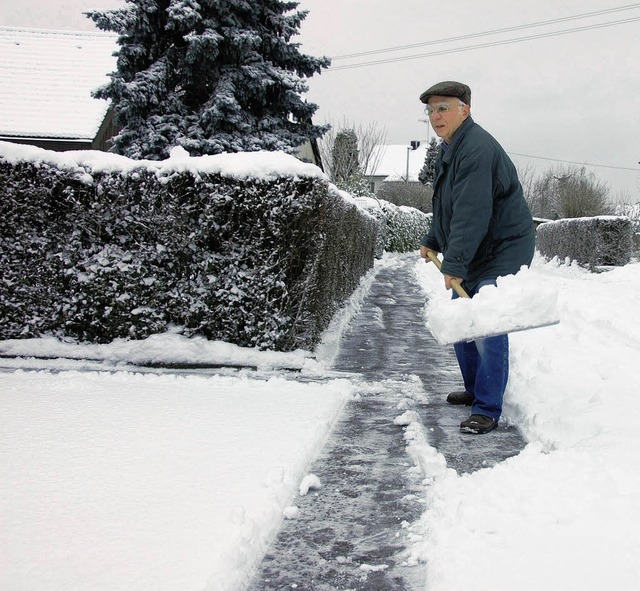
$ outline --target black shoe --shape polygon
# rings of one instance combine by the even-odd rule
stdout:
[[[474,395],[466,391],[456,391],[449,394],[446,399],[449,404],[458,405],[462,405],[471,406],[475,398]]]
[[[495,429],[498,425],[498,421],[488,416],[480,414],[473,414],[466,420],[460,423],[460,430],[467,433],[480,434],[485,434]]]

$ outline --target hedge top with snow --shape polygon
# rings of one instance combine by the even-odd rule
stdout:
[[[191,157],[180,147],[165,161],[145,161],[94,151],[56,153],[28,146],[0,142],[0,264],[0,337],[21,338],[46,334],[103,343],[119,338],[138,339],[177,328],[186,336],[201,335],[209,339],[264,349],[284,350],[311,349],[339,307],[374,263],[377,221],[345,193],[338,191],[320,169],[281,152],[232,153]]]
[[[145,169],[154,173],[161,178],[180,172],[190,172],[194,175],[205,174],[218,174],[224,177],[239,179],[252,179],[268,181],[284,177],[307,177],[329,179],[316,165],[302,162],[293,156],[280,151],[274,152],[263,151],[236,153],[228,153],[191,157],[186,150],[180,147],[173,148],[168,159],[160,161],[152,160],[135,160],[115,154],[97,151],[80,151],[54,152],[33,146],[0,141],[0,158],[10,163],[15,164],[20,162],[43,163],[63,169],[77,172],[81,180],[89,183],[93,181],[88,173],[130,173],[138,169]]]

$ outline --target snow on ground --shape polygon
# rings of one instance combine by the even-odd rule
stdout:
[[[317,362],[303,352],[279,356],[244,350],[248,365],[275,368],[276,376],[263,381],[244,371],[233,375],[155,375],[131,371],[105,371],[109,364],[152,358],[183,360],[193,345],[174,335],[133,346],[122,342],[91,352],[95,371],[81,371],[81,361],[63,371],[51,371],[57,361],[29,359],[30,367],[50,368],[35,372],[17,368],[0,374],[0,516],[0,589],[11,591],[45,588],[51,590],[123,589],[178,589],[241,590],[283,517],[296,518],[295,497],[301,493],[322,495],[322,486],[307,470],[345,402],[361,384],[323,373],[336,350],[340,335],[375,277],[375,271],[366,278],[352,303],[327,333]],[[428,444],[428,428],[413,411],[396,418],[397,426],[405,429],[408,456],[424,473],[427,502],[424,516],[407,527],[413,541],[408,562],[427,561],[427,591],[507,591],[635,589],[640,576],[638,527],[640,523],[640,432],[640,399],[636,387],[640,348],[640,263],[595,275],[575,266],[537,260],[522,287],[535,302],[536,286],[553,284],[557,290],[560,325],[511,335],[512,365],[503,421],[518,425],[529,443],[523,453],[498,465],[462,475],[447,467],[443,456]],[[416,290],[422,286],[436,299],[449,297],[436,270],[416,257]],[[227,359],[241,362],[243,352],[200,342],[198,357],[204,364]],[[25,341],[22,346],[45,357],[53,343],[43,340]],[[77,349],[68,343],[61,346],[69,359]],[[298,367],[300,374],[285,373],[281,367]],[[17,343],[3,342],[1,354]]]
[[[233,344],[220,341],[211,341],[199,336],[188,338],[182,335],[173,333],[166,333],[151,336],[142,340],[117,339],[108,345],[102,344],[80,343],[73,341],[60,341],[54,337],[44,337],[36,339],[16,339],[0,341],[0,354],[5,355],[56,359],[56,366],[60,359],[83,361],[89,360],[103,363],[111,369],[111,364],[160,365],[193,365],[209,366],[218,365],[244,367],[292,369],[313,368],[316,364],[310,352],[302,350],[286,353],[244,348]],[[17,359],[12,363],[17,366],[27,366],[31,363]]]
[[[152,375],[127,372],[17,372],[0,374],[0,518],[0,587],[3,591],[36,589],[89,591],[125,589],[184,590],[234,590],[242,587],[276,531],[284,510],[295,505],[296,491],[352,389],[346,380],[331,380],[324,383],[302,383],[278,377],[265,381],[233,376],[188,376]]]
[[[640,397],[636,386],[640,358],[640,264],[635,263],[600,274],[592,274],[579,267],[536,261],[531,271],[541,285],[552,283],[558,288],[559,325],[511,335],[511,374],[506,396],[506,419],[517,425],[529,442],[523,453],[496,466],[469,475],[443,469],[443,461],[430,463],[432,485],[427,490],[427,511],[413,529],[417,538],[413,558],[428,561],[428,591],[456,591],[466,589],[501,591],[537,591],[541,589],[594,591],[606,588],[627,591],[638,589],[640,542],[637,532],[640,522],[640,428]],[[429,265],[417,264],[415,272],[430,292],[442,279]],[[432,459],[434,451],[425,446],[424,453]],[[528,294],[535,301],[535,289]]]
[[[296,496],[321,490],[322,483],[306,470],[325,441],[341,409],[354,392],[354,384],[327,371],[339,348],[339,336],[357,311],[375,276],[375,271],[366,276],[346,307],[335,317],[314,357],[304,350],[285,353],[262,351],[173,334],[157,335],[141,341],[118,340],[106,346],[62,341],[51,338],[0,341],[0,356],[23,356],[1,359],[6,372],[0,372],[0,589],[6,591],[38,589],[79,591],[129,589],[235,591],[244,587],[283,519],[297,518]],[[219,370],[217,375],[151,373],[137,364],[183,364],[187,363],[255,367],[258,372]],[[302,380],[289,370],[301,370]]]

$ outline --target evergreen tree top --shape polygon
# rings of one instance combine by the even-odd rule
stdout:
[[[118,65],[109,82],[95,92],[95,96],[111,101],[120,131],[114,142],[114,151],[135,158],[165,158],[173,145],[180,145],[194,155],[265,149],[289,151],[306,140],[320,137],[327,128],[312,125],[311,117],[319,107],[300,98],[308,89],[305,79],[321,72],[331,62],[325,57],[318,58],[302,54],[298,44],[290,42],[309,11],[295,11],[299,3],[272,0],[126,0],[126,7],[117,10],[92,12],[88,15],[100,29],[119,33]]]

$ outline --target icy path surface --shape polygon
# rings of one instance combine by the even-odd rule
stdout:
[[[333,369],[359,374],[360,395],[348,404],[329,441],[309,471],[319,478],[321,487],[297,498],[290,519],[286,520],[253,579],[251,591],[295,589],[299,591],[361,590],[374,591],[423,590],[425,578],[424,566],[411,559],[409,549],[412,523],[425,509],[423,475],[407,453],[406,432],[396,418],[406,413],[412,414],[422,426],[428,443],[445,456],[448,466],[460,472],[471,472],[516,454],[525,446],[517,430],[503,425],[488,437],[465,436],[459,432],[459,422],[468,416],[468,408],[451,407],[444,400],[447,392],[459,386],[458,372],[452,348],[439,346],[426,329],[423,317],[424,296],[415,283],[412,272],[416,256],[398,258],[392,265],[381,268],[360,312],[343,338]]]

